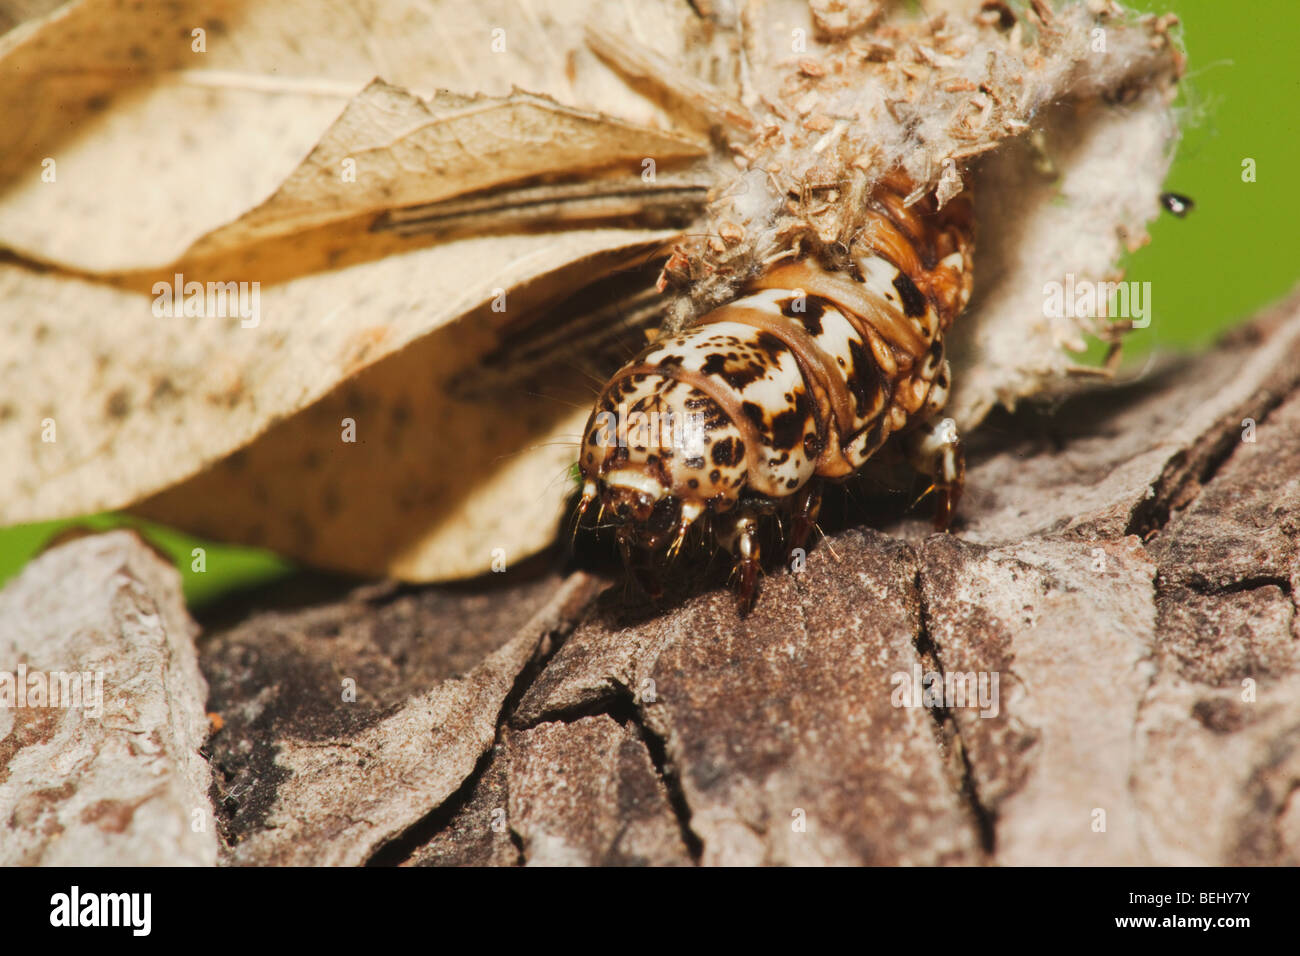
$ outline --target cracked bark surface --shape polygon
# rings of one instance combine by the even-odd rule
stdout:
[[[705,591],[663,608],[645,607],[588,571],[563,576],[538,568],[456,587],[341,586],[324,580],[315,593],[263,595],[206,617],[198,657],[223,725],[207,742],[224,863],[460,865],[653,864],[1294,864],[1300,862],[1300,640],[1296,601],[1300,553],[1300,299],[1296,295],[1199,357],[1161,364],[1131,384],[1081,386],[1069,395],[997,416],[971,440],[968,491],[955,535],[931,535],[923,513],[837,530],[809,553],[803,570],[769,574],[754,613],[738,620],[729,592]],[[998,679],[994,698],[905,703],[899,689],[929,672],[954,683]]]
[[[192,622],[184,609],[179,572],[134,533],[123,530],[70,539],[34,559],[0,594],[0,865],[108,866],[211,865],[218,856],[208,797],[209,767],[198,753],[209,730],[203,704],[207,691],[197,665]],[[20,684],[27,689],[23,698],[13,694]]]

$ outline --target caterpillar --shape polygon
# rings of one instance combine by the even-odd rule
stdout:
[[[779,519],[789,551],[804,547],[818,516],[824,484],[853,477],[889,440],[898,441],[907,460],[931,480],[936,497],[935,526],[947,530],[961,498],[965,468],[962,443],[952,420],[942,417],[952,374],[944,353],[945,334],[971,296],[973,236],[971,195],[965,190],[940,207],[932,194],[906,206],[913,184],[899,173],[883,180],[868,197],[863,229],[847,244],[790,255],[754,277],[734,300],[701,316],[680,330],[664,332],[608,380],[587,421],[581,445],[579,518],[598,502],[598,521],[612,520],[624,562],[653,598],[661,595],[655,563],[678,553],[690,528],[704,518],[718,544],[734,555],[733,577],[741,614],[754,607],[760,569],[760,523],[770,515]]]

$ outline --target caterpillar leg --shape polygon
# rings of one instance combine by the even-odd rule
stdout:
[[[938,497],[934,518],[934,527],[943,532],[949,529],[961,497],[965,478],[965,460],[963,447],[954,421],[950,418],[934,418],[919,425],[905,436],[905,451],[909,461],[918,471],[930,477]]]
[[[817,520],[822,500],[822,483],[815,479],[808,482],[796,495],[793,504],[791,527],[788,540],[787,561],[788,566],[795,550],[805,548],[809,535]]]
[[[733,569],[734,588],[737,598],[738,613],[743,617],[753,608],[757,594],[761,555],[759,540],[759,515],[756,509],[743,506],[719,524],[717,537],[718,543],[735,555],[736,559]]]
[[[663,596],[664,589],[650,555],[642,548],[636,546],[621,529],[617,539],[625,567],[645,593],[653,600],[657,600]]]
[[[737,565],[738,577],[736,587],[738,613],[742,616],[747,615],[754,605],[757,596],[760,555],[760,548],[758,538],[758,521],[756,516],[746,514],[737,521],[737,532],[738,558]]]

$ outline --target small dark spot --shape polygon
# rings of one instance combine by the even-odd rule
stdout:
[[[820,336],[823,332],[823,326],[822,321],[828,304],[826,300],[816,296],[809,296],[807,302],[807,311],[799,316],[806,330],[813,336]]]
[[[694,489],[698,488],[699,484],[698,479],[694,478],[690,478],[687,483],[690,488]]]
[[[205,395],[205,400],[211,404],[231,408],[237,407],[244,395],[244,388],[242,380],[237,380],[222,392],[210,392]]]
[[[748,362],[737,367],[730,364],[728,358],[720,353],[713,353],[708,357],[701,370],[704,374],[721,377],[736,392],[742,391],[764,375],[764,364],[761,360]]]
[[[822,334],[823,329],[821,321],[824,315],[827,304],[826,300],[818,296],[805,295],[801,303],[799,297],[792,297],[779,303],[783,316],[798,319],[813,336]]]
[[[905,315],[913,318],[923,316],[926,310],[926,303],[923,295],[911,279],[905,274],[900,271],[893,282],[894,287],[898,290],[902,303]]]
[[[1193,717],[1203,726],[1215,733],[1223,734],[1235,732],[1251,722],[1251,718],[1241,706],[1232,700],[1226,699],[1205,698],[1197,701],[1193,706],[1191,712]]]
[[[109,395],[105,405],[106,414],[112,418],[124,418],[130,411],[131,406],[129,394],[125,388],[119,388]]]
[[[733,437],[728,437],[715,444],[711,450],[711,459],[714,464],[725,467],[733,466],[740,462],[744,453],[744,443]]]
[[[715,484],[719,482],[721,478],[721,472],[717,469],[715,469],[710,472],[709,477],[710,481]]]
[[[157,403],[174,397],[179,393],[171,379],[164,375],[153,380],[148,401],[151,406]]]
[[[756,348],[774,364],[778,363],[780,355],[788,350],[788,346],[777,337],[766,331],[761,331],[755,341]]]
[[[794,447],[800,440],[803,434],[803,426],[807,417],[796,409],[789,409],[775,416],[772,421],[771,432],[772,447],[779,449],[789,449]]]

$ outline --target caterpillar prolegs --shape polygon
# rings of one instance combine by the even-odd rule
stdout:
[[[623,558],[653,597],[658,593],[654,563],[676,553],[693,525],[706,518],[717,541],[735,556],[734,574],[742,613],[753,606],[760,567],[759,524],[770,515],[781,521],[788,550],[804,547],[818,516],[823,482],[849,479],[893,437],[913,466],[929,477],[937,497],[935,525],[946,530],[960,499],[964,477],[963,450],[953,422],[942,417],[952,374],[943,353],[945,334],[970,297],[972,229],[970,196],[964,192],[939,209],[932,195],[905,207],[911,184],[898,176],[882,184],[870,198],[864,226],[854,240],[833,249],[789,257],[759,275],[730,303],[709,312],[678,332],[663,335],[613,376],[600,395],[584,432],[579,464],[583,482],[580,515],[598,502],[602,521],[614,521]]]

